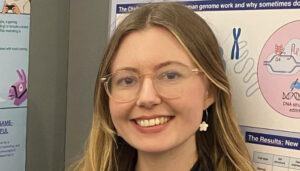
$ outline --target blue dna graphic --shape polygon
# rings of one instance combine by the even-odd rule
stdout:
[[[300,82],[298,82],[298,78],[295,82],[292,82],[290,87],[292,92],[293,89],[300,89]]]
[[[242,29],[240,28],[233,28],[231,34],[224,40],[226,40],[231,36],[233,36],[233,44],[231,50],[230,59],[222,62],[224,62],[225,69],[226,67],[226,63],[229,61],[236,61],[234,64],[233,69],[234,73],[242,76],[242,80],[243,82],[247,87],[245,94],[246,97],[250,97],[253,95],[259,90],[257,78],[257,73],[255,69],[256,62],[254,58],[250,56],[249,55],[249,51],[247,47],[248,43],[248,42],[244,40],[240,41],[239,38],[240,38]],[[223,54],[223,49],[221,49],[221,54]]]
[[[282,99],[285,99],[289,100],[294,99],[298,101],[300,100],[300,93],[296,91],[292,91],[295,89],[298,89],[299,91],[300,87],[300,83],[297,78],[296,81],[294,81],[292,82],[290,87],[291,89],[291,91],[286,93],[284,91],[283,94]]]
[[[234,42],[232,48],[231,54],[231,58],[232,60],[234,59],[238,60],[240,56],[239,53],[239,49],[240,51],[238,40],[241,34],[241,28],[238,28],[238,30],[236,33],[236,28],[233,28],[233,34]]]
[[[239,44],[239,49],[241,52],[238,59],[234,66],[234,72],[237,74],[242,74],[243,76],[243,80],[242,80],[244,83],[249,85],[245,93],[246,96],[248,97],[252,96],[255,92],[259,90],[257,78],[257,72],[253,72],[255,71],[255,65],[256,63],[253,57],[249,56],[249,50],[246,48],[248,43],[247,41],[240,41]]]
[[[300,45],[300,40],[293,39],[295,40],[290,41],[286,47],[280,51],[277,51],[269,56],[268,57],[266,61],[265,60],[263,65],[265,65],[268,69],[269,73],[273,74],[277,74],[292,75],[298,73],[298,72],[300,69],[300,57],[299,48],[296,48],[296,44],[299,43]],[[284,50],[289,50],[291,51],[287,54],[288,53]]]

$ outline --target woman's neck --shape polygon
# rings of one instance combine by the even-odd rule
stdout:
[[[146,152],[138,151],[138,156],[135,171],[172,171],[176,170],[181,171],[189,171],[197,160],[198,158],[196,145],[195,136],[191,137],[187,141],[180,145],[174,148],[164,152],[154,153],[150,153]]]

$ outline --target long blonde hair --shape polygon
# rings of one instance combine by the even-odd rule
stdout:
[[[244,141],[239,129],[239,127],[232,109],[230,88],[223,65],[217,41],[212,31],[203,19],[191,10],[179,4],[167,2],[169,3],[154,3],[144,5],[135,10],[121,22],[114,32],[102,60],[95,86],[94,101],[94,108],[93,121],[91,130],[85,153],[81,159],[70,167],[70,170],[87,171],[126,171],[134,168],[136,156],[136,150],[115,134],[115,129],[112,122],[108,105],[108,97],[105,92],[104,87],[101,81],[101,77],[109,74],[112,61],[116,53],[123,38],[130,33],[151,26],[163,27],[172,33],[186,50],[199,68],[203,71],[209,80],[215,99],[215,103],[208,108],[209,116],[208,121],[210,125],[208,132],[196,132],[196,139],[199,161],[203,168],[221,171],[250,171],[254,170]],[[210,165],[214,166],[211,169]]]

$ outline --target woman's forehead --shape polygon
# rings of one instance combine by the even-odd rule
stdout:
[[[121,68],[125,67],[129,67],[145,69],[153,69],[157,68],[157,65],[161,65],[163,63],[174,62],[181,63],[187,66],[194,67],[195,65],[191,58],[183,47],[173,35],[166,28],[150,26],[142,30],[136,31],[129,34],[123,39],[117,52],[113,60],[111,68],[112,72]]]

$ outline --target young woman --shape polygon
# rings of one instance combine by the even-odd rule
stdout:
[[[205,21],[191,10],[181,5],[174,3],[154,3],[140,7],[123,20],[114,32],[102,61],[95,87],[93,123],[87,148],[85,154],[79,162],[75,163],[71,170],[92,171],[200,171],[216,170],[221,171],[250,171],[254,170],[247,150],[232,109],[229,85],[222,62],[217,41],[213,33]]]

